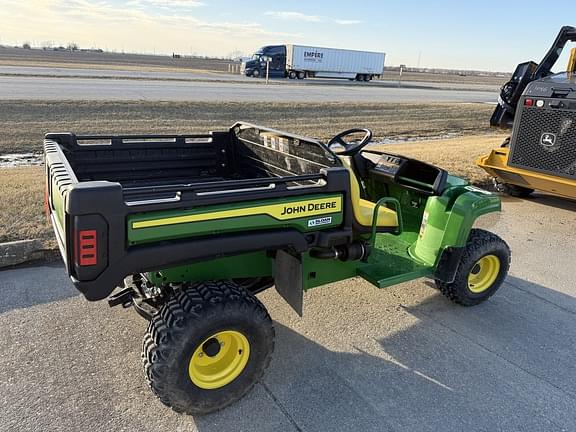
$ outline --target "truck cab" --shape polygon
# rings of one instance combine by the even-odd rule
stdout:
[[[244,72],[246,76],[259,77],[266,75],[266,63],[265,58],[270,56],[269,75],[271,77],[277,77],[284,78],[286,75],[286,45],[271,45],[269,46],[265,46],[257,50],[253,55],[250,60],[245,63]]]

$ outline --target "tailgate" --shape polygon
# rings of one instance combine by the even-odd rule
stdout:
[[[47,214],[53,226],[61,254],[67,266],[69,261],[68,250],[67,246],[65,201],[68,190],[73,184],[77,183],[76,178],[70,166],[63,153],[56,142],[46,139],[44,142],[44,148],[46,172],[46,207]]]
[[[69,275],[76,281],[86,281],[93,280],[106,269],[108,260],[108,225],[104,217],[92,208],[87,211],[77,211],[74,207],[69,205],[70,196],[82,189],[65,155],[59,145],[54,140],[46,139],[44,143],[46,174],[46,206],[47,214],[53,226],[60,251]]]

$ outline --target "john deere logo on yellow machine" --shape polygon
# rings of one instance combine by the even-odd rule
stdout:
[[[201,212],[148,220],[143,220],[132,222],[132,229],[148,228],[186,223],[205,221],[247,216],[260,215],[268,215],[279,220],[286,220],[310,217],[311,216],[339,213],[342,209],[342,196],[329,197],[275,204],[263,204],[255,206],[238,208],[226,210]]]
[[[542,146],[549,147],[554,146],[554,145],[556,141],[556,135],[553,133],[546,132],[541,135],[541,137],[540,142]]]

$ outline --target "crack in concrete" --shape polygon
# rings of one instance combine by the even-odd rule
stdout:
[[[304,430],[299,426],[295,420],[289,413],[286,408],[282,405],[278,398],[274,395],[270,388],[261,380],[260,383],[266,392],[272,399],[276,405],[283,414],[292,425],[298,432],[303,432]]]

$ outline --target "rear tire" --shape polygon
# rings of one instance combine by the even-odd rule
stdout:
[[[258,78],[260,76],[260,72],[258,70],[254,70],[252,73],[252,75],[254,78]]]
[[[211,281],[193,285],[175,294],[152,319],[144,338],[142,355],[146,377],[152,390],[164,404],[176,411],[194,415],[205,414],[224,408],[243,397],[263,375],[269,364],[274,346],[274,329],[269,315],[258,299],[231,282]]]
[[[291,79],[296,79],[297,77],[297,73],[294,71],[290,71],[288,74],[288,78]]]
[[[507,275],[510,264],[510,250],[507,244],[497,235],[481,229],[472,229],[459,264],[455,279],[451,284],[436,280],[435,284],[442,294],[452,301],[463,306],[472,306],[481,303],[489,298],[499,289]]]
[[[305,77],[305,73],[303,72],[298,72],[297,77],[299,80],[303,80]]]

